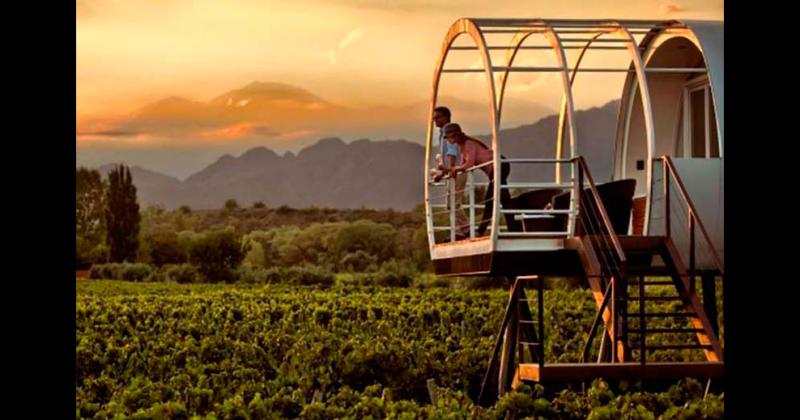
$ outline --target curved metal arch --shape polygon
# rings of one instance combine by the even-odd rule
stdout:
[[[647,234],[649,230],[652,194],[653,162],[655,151],[655,142],[654,127],[652,121],[652,106],[648,89],[648,84],[639,77],[640,71],[636,69],[637,80],[633,80],[633,75],[628,76],[623,86],[617,124],[617,146],[616,159],[619,159],[620,164],[615,166],[615,173],[619,167],[618,177],[626,175],[623,169],[625,165],[629,138],[629,129],[632,107],[636,93],[638,92],[642,101],[647,143],[646,179],[647,187],[643,233]],[[644,69],[651,60],[659,46],[671,39],[678,37],[682,37],[690,41],[700,52],[708,64],[708,60],[700,42],[690,27],[686,26],[681,22],[674,21],[671,27],[664,28],[657,32],[647,34],[637,47],[629,46],[635,48],[639,59],[634,61],[634,65],[638,63]],[[716,93],[712,88],[712,96],[715,107],[718,101]],[[723,142],[720,134],[720,156],[722,156]],[[710,71],[708,71],[709,83],[712,83]],[[719,129],[719,116],[715,122]]]
[[[510,67],[512,66],[518,52],[523,43],[530,35],[537,34],[541,34],[542,30],[534,30],[536,31],[516,32],[511,42],[514,46],[513,50],[507,51],[506,56],[506,69],[503,74],[500,81],[500,87],[498,99],[498,124],[501,119],[504,100],[504,96],[508,78],[510,74]]]
[[[689,40],[701,54],[708,70],[705,73],[709,80],[709,84],[711,87],[711,98],[714,103],[715,110],[718,110],[721,105],[718,96],[717,82],[713,76],[713,72],[710,69],[709,59],[702,43],[690,26],[684,28],[678,28],[672,29],[668,32],[662,31],[649,38],[647,43],[641,43],[647,47],[642,55],[646,67],[660,46],[669,41],[676,38],[683,38]],[[721,158],[724,154],[724,142],[723,127],[720,123],[720,119],[718,116],[714,122],[717,129],[719,145],[719,152]]]
[[[556,141],[556,159],[563,159],[563,149],[564,145],[563,134],[565,130],[566,106],[566,99],[562,94],[562,99],[559,111],[559,117]],[[570,88],[571,90],[579,67],[586,52],[593,42],[601,36],[606,34],[605,32],[601,32],[592,37],[581,50],[570,78]],[[555,166],[555,182],[560,183],[561,181],[561,163],[557,162]]]
[[[646,174],[646,195],[645,215],[643,230],[644,235],[649,232],[650,205],[652,197],[653,160],[655,151],[655,130],[653,116],[652,105],[647,78],[644,70],[645,66],[639,48],[634,37],[625,26],[620,24],[618,31],[631,41],[625,44],[632,57],[632,61],[639,86],[638,90],[642,104],[642,110],[644,118],[648,154],[648,158],[645,164]]]
[[[433,133],[433,113],[438,95],[438,90],[443,67],[453,42],[462,34],[468,34],[475,43],[483,61],[484,73],[488,80],[488,93],[491,113],[490,117],[492,129],[492,140],[494,173],[495,179],[500,169],[498,139],[498,124],[499,116],[497,108],[495,84],[492,69],[491,57],[488,51],[483,33],[479,27],[471,18],[460,18],[449,28],[442,45],[442,51],[434,72],[432,96],[429,108],[426,149],[423,179],[427,180],[429,176],[427,166],[430,161]],[[500,188],[499,182],[494,182],[493,216],[491,226],[492,231],[490,252],[495,249],[497,235],[499,206]],[[432,252],[435,243],[432,222],[432,213],[429,198],[430,194],[428,182],[425,182],[425,204],[427,227],[430,251]]]
[[[511,67],[521,46],[528,37],[533,34],[541,34],[545,36],[551,44],[551,48],[555,53],[561,67],[566,67],[566,58],[560,40],[548,23],[542,20],[534,21],[542,25],[542,29],[515,33],[511,43],[515,47],[511,51],[507,53],[507,67],[501,79],[501,84],[498,103],[498,121],[500,120],[505,91]],[[569,98],[571,103],[571,88],[574,77],[574,71],[573,74],[562,90],[562,109],[566,110],[567,106],[567,96],[566,91],[570,92]],[[570,138],[572,155],[574,155],[576,150],[575,138],[571,131]],[[563,118],[564,111],[562,110],[559,120],[559,131],[563,130],[561,127],[564,123]],[[561,143],[560,138],[564,134],[560,132],[558,134],[557,148],[559,148]],[[570,112],[570,116],[573,115],[574,108]],[[571,125],[574,123],[570,117]],[[568,67],[564,70],[568,73]],[[562,152],[559,150],[558,155]]]
[[[513,50],[507,52],[507,57],[506,69],[501,79],[501,83],[498,101],[498,121],[500,121],[502,116],[502,109],[504,101],[504,96],[510,71],[517,54],[520,48],[530,35],[537,34],[543,34],[546,30],[536,30],[534,31],[517,32],[512,39]],[[563,131],[565,130],[567,101],[566,103],[566,96],[562,91],[562,98],[560,106],[558,127],[556,143],[556,158],[560,160],[563,156]],[[591,40],[582,50],[576,64],[576,68],[571,75],[569,83],[570,90],[574,81],[577,69],[587,48],[591,44]],[[555,178],[556,182],[560,182],[561,162],[555,164],[556,177]],[[603,34],[594,35],[593,40]]]

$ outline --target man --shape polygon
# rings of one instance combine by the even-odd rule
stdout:
[[[451,121],[451,112],[447,107],[441,106],[434,109],[433,118],[435,124],[439,131],[438,135],[440,151],[441,161],[436,164],[441,173],[433,179],[438,180],[452,168],[461,164],[461,153],[458,145],[449,142],[445,139],[444,135],[446,127]],[[468,236],[469,228],[469,221],[464,211],[461,207],[464,191],[466,187],[467,175],[462,172],[455,175],[455,194],[451,195],[448,187],[447,204],[448,211],[453,203],[455,207],[456,240],[464,239]]]

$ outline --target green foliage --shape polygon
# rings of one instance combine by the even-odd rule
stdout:
[[[102,243],[94,243],[80,236],[76,236],[76,266],[79,268],[86,268],[92,264],[97,263],[103,263],[109,260],[109,247]]]
[[[90,279],[106,279],[123,280],[136,282],[149,281],[154,271],[152,267],[146,264],[140,263],[108,263],[106,264],[93,264],[89,271],[88,275]]]
[[[114,263],[109,263],[105,264],[96,264],[92,265],[88,272],[89,279],[119,279],[118,272],[115,268],[120,264]]]
[[[250,264],[267,268],[280,266],[311,265],[319,266],[329,270],[356,272],[377,270],[380,265],[397,257],[397,232],[391,225],[361,220],[351,223],[315,223],[302,229],[296,226],[290,226],[262,231],[253,231],[245,236],[245,241],[252,244],[245,260]]]
[[[122,280],[139,282],[147,280],[151,276],[153,269],[150,265],[142,263],[123,263],[120,268],[119,277]]]
[[[375,267],[378,262],[378,258],[364,250],[357,250],[357,251],[344,255],[339,262],[338,266],[340,270],[352,272],[363,272]]]
[[[382,262],[387,261],[396,255],[397,245],[396,239],[397,237],[395,229],[390,224],[380,224],[365,220],[360,220],[340,227],[337,233],[330,249],[339,261],[349,254],[360,252],[374,256],[377,262]]]
[[[268,282],[269,270],[259,266],[247,263],[240,266],[235,272],[235,276],[238,282],[249,284],[265,284]]]
[[[201,278],[200,274],[196,268],[189,264],[182,264],[163,267],[165,276],[167,281],[172,281],[178,283],[198,283]]]
[[[411,254],[418,270],[425,271],[432,271],[432,266],[426,226],[422,225],[414,231],[411,242],[413,245],[411,249]]]
[[[133,184],[129,168],[122,164],[108,174],[108,188],[106,194],[106,207],[104,212],[106,229],[106,242],[109,248],[110,258],[112,262],[134,261],[139,247],[139,241],[138,237],[140,225],[140,217],[136,194],[136,188]]]
[[[98,171],[81,167],[76,169],[76,235],[87,243],[86,248],[91,249],[103,242],[105,231],[105,225],[104,214],[106,185]]]
[[[76,268],[87,268],[94,263],[102,263],[108,261],[108,248],[104,245],[105,239],[105,220],[104,216],[106,185],[98,171],[81,167],[76,169]]]
[[[238,202],[236,200],[232,199],[228,199],[224,204],[224,209],[227,211],[232,211],[239,208]]]
[[[142,246],[147,254],[146,259],[153,264],[160,267],[166,264],[180,264],[185,263],[188,259],[188,248],[184,246],[179,240],[177,232],[170,230],[158,230],[147,234],[143,237]]]
[[[294,267],[277,267],[266,270],[265,275],[266,282],[272,284],[312,285],[327,286],[333,285],[335,278],[331,272],[315,266],[298,266]]]
[[[354,284],[371,286],[394,287],[408,287],[412,285],[416,273],[410,268],[401,264],[394,260],[391,260],[381,266],[379,270],[373,272],[357,273],[353,274],[349,282]]]
[[[213,282],[220,281],[231,282],[235,280],[234,270],[241,264],[248,250],[248,246],[242,243],[241,238],[229,229],[220,231],[210,232],[198,237],[191,243],[189,255],[190,261],[198,270],[205,280]]]
[[[462,418],[495,419],[515,418],[600,419],[698,418],[721,419],[724,413],[724,401],[714,394],[703,398],[701,383],[693,380],[680,381],[664,392],[623,392],[598,379],[586,392],[548,390],[553,397],[547,397],[542,386],[523,386],[501,398],[493,407],[483,408],[474,404],[508,293],[503,290],[431,289],[331,288],[327,289],[274,285],[264,287],[111,282],[79,282],[76,287],[76,401],[78,418],[287,418]],[[581,348],[563,344],[572,337],[586,332],[562,320],[576,316],[570,302],[593,300],[589,291],[560,289],[546,291],[546,304],[548,338],[573,359]],[[438,382],[435,401],[430,402],[425,382],[432,377]],[[588,328],[593,313],[580,316]],[[551,361],[560,358],[561,354],[551,354]]]

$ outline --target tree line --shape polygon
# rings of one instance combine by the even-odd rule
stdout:
[[[158,277],[157,272],[164,273],[161,277],[194,278],[211,282],[270,278],[272,271],[296,267],[307,267],[303,275],[320,271],[332,273],[418,272],[429,270],[429,261],[424,226],[419,224],[408,225],[408,215],[398,214],[400,225],[363,219],[348,221],[311,221],[302,225],[287,225],[243,231],[239,218],[253,218],[230,199],[216,217],[228,221],[227,225],[210,227],[199,213],[186,206],[171,211],[155,206],[140,209],[136,196],[136,189],[127,167],[120,165],[104,179],[97,170],[77,168],[76,208],[77,212],[76,235],[76,264],[78,269],[87,269],[94,264],[96,273],[139,280]],[[311,218],[321,213],[312,209],[306,215]],[[261,204],[257,203],[252,207],[263,213]],[[114,263],[104,268],[97,265]]]

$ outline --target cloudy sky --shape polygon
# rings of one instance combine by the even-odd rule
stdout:
[[[194,0],[79,0],[76,4],[77,43],[76,142],[79,164],[101,164],[103,160],[126,161],[181,176],[204,166],[221,152],[236,153],[259,143],[278,151],[294,151],[323,136],[338,136],[350,140],[363,136],[375,139],[418,137],[425,129],[424,114],[418,114],[430,96],[431,78],[444,34],[451,23],[460,17],[664,18],[723,19],[723,1],[599,0],[595,1],[441,0],[260,0],[214,1]],[[297,106],[305,110],[324,109],[318,121],[255,121],[253,115],[240,112],[218,119],[220,108],[209,108],[215,99],[233,109],[250,107],[250,90],[239,91],[240,95],[224,96],[249,85],[265,95],[275,95],[275,88],[282,92],[282,113]],[[541,111],[555,108],[560,97],[546,76],[515,80],[509,91],[510,98]],[[587,81],[577,100],[579,108],[602,105],[618,93],[621,78]],[[478,74],[447,83],[444,94],[469,102],[485,101]],[[516,112],[509,123],[523,123],[525,113]],[[540,58],[526,57],[520,63],[542,63]],[[475,57],[464,57],[463,65],[475,65]],[[360,124],[358,115],[369,116],[372,122]],[[183,156],[183,162],[170,169],[177,156]],[[183,119],[170,126],[177,112]],[[348,117],[333,118],[344,112]]]

